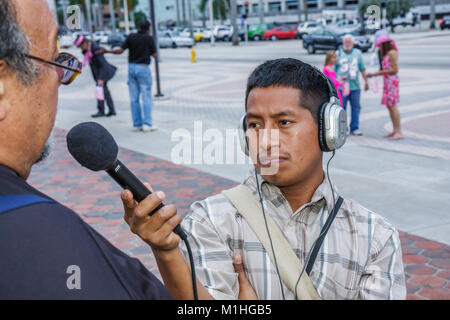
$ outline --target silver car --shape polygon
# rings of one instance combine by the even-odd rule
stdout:
[[[172,47],[170,48],[185,47],[192,48],[194,45],[194,41],[192,38],[183,36],[178,32],[176,31],[161,31],[159,32],[158,33],[158,40],[160,48],[165,48]]]

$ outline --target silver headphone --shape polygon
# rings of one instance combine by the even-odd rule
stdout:
[[[319,108],[318,125],[319,129],[318,131],[319,145],[322,151],[327,152],[336,150],[343,146],[346,140],[347,118],[345,110],[341,107],[335,86],[328,77],[318,70],[317,70],[326,81],[329,89],[330,99]],[[246,115],[243,115],[238,126],[240,144],[242,151],[249,157],[249,152],[248,141],[246,135],[247,128]]]

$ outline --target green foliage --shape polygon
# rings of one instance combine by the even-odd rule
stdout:
[[[228,0],[213,0],[213,13],[214,19],[226,19],[229,6]],[[209,1],[211,0],[202,0],[199,5],[199,10],[203,13],[205,13],[205,11],[209,12]]]
[[[139,24],[142,20],[149,20],[146,14],[141,10],[140,10],[134,14],[136,24],[136,28],[138,28]]]

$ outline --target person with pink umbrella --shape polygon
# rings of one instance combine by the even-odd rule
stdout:
[[[385,136],[391,140],[397,140],[403,138],[401,127],[400,113],[398,108],[399,98],[399,88],[398,65],[398,48],[394,40],[393,40],[387,35],[381,35],[376,40],[375,45],[379,48],[382,59],[382,70],[377,72],[368,74],[368,77],[383,76],[384,80],[383,95],[381,103],[387,106],[393,126],[393,131]]]

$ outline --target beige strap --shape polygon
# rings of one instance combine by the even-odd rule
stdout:
[[[268,214],[266,214],[267,225],[271,236],[273,247],[272,251],[269,237],[267,231],[260,202],[258,201],[249,188],[241,184],[235,187],[221,192],[232,202],[232,204],[245,219],[256,234],[267,252],[274,266],[273,250],[276,254],[280,276],[283,281],[289,289],[295,294],[295,286],[303,266],[279,228]],[[318,300],[322,299],[305,271],[297,286],[298,300]]]

